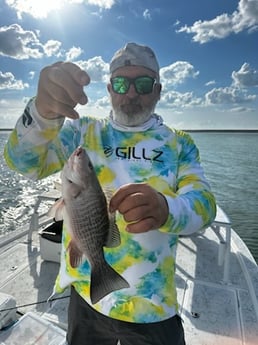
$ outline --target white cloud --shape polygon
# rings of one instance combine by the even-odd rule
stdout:
[[[255,110],[256,109],[246,107],[234,107],[228,110],[233,113],[239,113],[254,112]]]
[[[207,20],[203,21],[199,20],[195,22],[192,26],[184,26],[180,28],[177,32],[185,32],[189,34],[193,34],[193,41],[201,43],[206,43],[214,39],[221,39],[226,37],[233,33],[237,34],[238,33],[244,30],[248,30],[250,32],[254,31],[258,29],[258,0],[240,0],[238,4],[238,9],[231,14],[224,13],[211,20]]]
[[[251,95],[247,94],[240,89],[232,86],[228,87],[220,88],[215,88],[210,91],[206,93],[205,97],[207,105],[216,104],[231,104],[233,105],[245,103],[254,101],[258,97],[255,95]]]
[[[0,28],[0,55],[5,55],[17,59],[41,58],[43,54],[40,50],[41,49],[41,45],[36,34],[32,31],[23,30],[21,26],[17,24],[13,24],[9,26],[5,26]]]
[[[95,107],[103,108],[110,107],[110,100],[109,96],[105,96],[103,97],[100,99],[99,99],[95,102],[93,103],[97,106]]]
[[[85,61],[77,61],[76,63],[90,75],[91,81],[96,82],[106,82],[107,75],[109,72],[109,64],[105,62],[104,61],[101,56],[97,56]]]
[[[65,54],[66,56],[66,60],[68,61],[72,61],[80,56],[83,52],[83,50],[79,47],[73,47]]]
[[[37,59],[41,58],[45,55],[49,57],[55,55],[60,57],[60,52],[61,42],[52,40],[47,41],[44,45],[38,39],[39,34],[32,31],[25,30],[18,24],[11,24],[13,25],[0,27],[0,55],[8,56],[12,58],[20,60],[25,59],[33,58]]]
[[[17,14],[18,19],[22,19],[22,17],[23,13],[27,13],[36,18],[46,18],[49,12],[56,10],[62,7],[62,6],[65,1],[59,0],[53,0],[49,1],[45,0],[36,0],[38,1],[32,0],[5,0],[8,6],[9,6],[15,10]]]
[[[0,110],[1,128],[13,128],[18,118],[23,112],[25,106],[28,101],[28,98],[23,98],[17,99],[13,98],[15,99],[1,99],[0,104]]]
[[[215,80],[212,80],[208,82],[204,85],[207,86],[208,86],[216,84]]]
[[[205,101],[206,105],[229,105],[234,113],[235,111],[240,112],[240,109],[244,109],[244,112],[251,108],[242,107],[242,104],[251,103],[257,100],[257,95],[248,93],[246,88],[250,87],[254,87],[258,86],[258,71],[252,68],[248,63],[244,63],[238,71],[233,71],[231,75],[233,80],[232,85],[225,87],[214,88],[205,94]],[[212,85],[212,83],[210,82],[205,85]]]
[[[114,0],[87,0],[89,1],[85,1],[83,2],[88,3],[92,5],[95,5],[101,8],[108,9],[112,8],[112,6],[117,2]],[[73,2],[73,0],[70,0],[70,2]]]
[[[45,53],[47,57],[56,56],[60,56],[60,51],[61,45],[62,45],[60,41],[53,40],[49,40],[48,42],[43,45],[44,54]]]
[[[199,72],[190,63],[183,61],[178,61],[170,65],[162,68],[160,71],[162,85],[164,86],[160,102],[161,107],[167,108],[170,107],[173,109],[180,109],[200,107],[213,107],[219,105],[223,105],[230,108],[239,109],[242,104],[251,103],[258,99],[257,95],[248,93],[246,89],[249,86],[258,86],[258,72],[250,67],[250,65],[246,63],[243,64],[239,71],[233,71],[232,76],[233,82],[231,86],[214,88],[199,98],[192,91],[182,93],[175,90],[176,86],[185,82],[187,78],[194,78],[198,76]],[[216,84],[215,80],[211,80],[204,85],[209,86]]]
[[[184,61],[178,61],[168,66],[161,68],[160,71],[161,82],[165,88],[169,86],[170,85],[182,84],[188,78],[194,78],[198,76],[199,75],[199,71],[195,71],[194,67],[188,62]]]
[[[249,87],[258,86],[258,71],[252,68],[251,67],[248,63],[244,63],[241,67],[239,71],[233,71],[232,74],[233,84],[240,87]]]
[[[14,76],[11,72],[8,72],[4,73],[0,71],[0,90],[7,90],[5,89],[12,90],[22,90],[29,87],[30,86],[26,83],[24,83],[20,80],[16,80]]]
[[[143,15],[144,19],[149,20],[151,21],[152,19],[151,14],[149,9],[145,9],[143,13]]]
[[[111,109],[110,100],[108,96],[103,97],[96,100],[89,97],[87,105],[82,105],[78,104],[76,107],[76,111],[82,116],[86,114],[90,114],[91,116],[95,116],[99,118],[103,118],[107,116]]]
[[[257,0],[240,0],[238,6],[238,11],[234,12],[233,17],[234,31],[237,32],[241,32],[242,30],[247,29],[250,31],[257,30],[258,28],[258,4]]]
[[[160,106],[166,107],[181,108],[181,109],[198,105],[202,105],[202,99],[200,98],[196,98],[193,94],[193,92],[179,93],[181,92],[173,91],[174,90],[163,93],[160,102]]]
[[[29,79],[33,80],[35,76],[35,71],[30,71],[29,74]]]
[[[7,5],[15,10],[19,19],[22,19],[22,15],[25,13],[30,15],[36,18],[46,18],[50,12],[54,11],[59,10],[65,6],[65,5],[74,4],[94,5],[99,7],[101,9],[110,9],[115,4],[116,0],[49,0],[51,1],[45,0],[5,0]]]

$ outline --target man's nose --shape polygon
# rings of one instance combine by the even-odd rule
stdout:
[[[128,96],[126,97],[133,98],[134,98],[138,96],[138,94],[133,83],[131,83],[128,91],[126,95]]]

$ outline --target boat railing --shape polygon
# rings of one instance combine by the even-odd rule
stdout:
[[[230,280],[230,263],[231,241],[231,222],[230,220],[223,210],[217,205],[217,212],[216,217],[211,226],[211,227],[215,233],[216,233],[219,238],[220,244],[219,243],[218,263],[220,266],[223,265],[223,280],[222,278],[223,283],[228,284]],[[222,232],[224,228],[224,235]]]
[[[46,212],[41,214],[40,215],[38,211],[40,206],[43,201],[53,201],[53,203],[56,199],[56,196],[40,195],[39,195],[36,203],[34,207],[33,213],[31,217],[29,228],[28,237],[28,241],[31,242],[32,240],[32,234],[34,230],[39,230],[39,228],[45,226],[49,224],[54,220],[48,216],[48,212]]]
[[[225,212],[217,204],[217,212],[216,217],[211,226],[211,227],[218,237],[219,239],[219,244],[218,263],[220,266],[223,265],[223,277],[222,282],[229,285],[230,271],[230,262],[231,240],[231,222]],[[39,208],[42,202],[47,201],[54,202],[58,198],[56,194],[57,193],[51,194],[46,193],[38,196],[37,202],[35,203],[33,213],[31,217],[27,239],[30,243],[32,240],[32,235],[35,230],[39,231],[39,229],[51,223],[54,220],[48,216],[48,212],[42,213],[44,214],[39,214]]]
[[[224,266],[223,271],[223,277],[222,281],[226,284],[228,284],[230,279],[230,262],[231,240],[231,222],[228,217],[218,204],[216,217],[211,226],[213,230],[219,238],[219,245],[218,264]],[[51,223],[54,219],[49,218],[47,212],[43,214],[39,214],[38,209],[39,211],[40,204],[45,201],[49,201],[53,202],[57,199],[57,195],[48,194],[38,195],[38,199],[34,207],[34,210],[31,218],[28,235],[28,241],[31,242],[32,240],[32,234],[34,230],[39,230],[39,228],[47,225]],[[223,233],[223,229],[225,230]]]
[[[228,284],[230,279],[230,262],[231,240],[231,222],[225,212],[217,204],[217,212],[216,217],[211,226],[213,230],[219,238],[219,246],[218,263],[220,266],[223,265],[223,283]],[[50,194],[46,193],[38,196],[37,202],[35,203],[33,213],[31,217],[27,239],[30,243],[32,240],[32,235],[34,231],[39,229],[49,224],[54,220],[48,216],[48,212],[42,213],[44,214],[39,214],[39,208],[42,202],[47,201],[54,202],[58,197],[56,193]]]

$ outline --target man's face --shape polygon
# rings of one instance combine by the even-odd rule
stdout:
[[[114,120],[123,125],[128,126],[138,126],[146,122],[154,111],[156,105],[160,97],[161,84],[155,82],[151,93],[140,95],[142,94],[138,94],[133,84],[131,84],[127,93],[123,94],[118,94],[113,91],[111,84],[108,84],[108,90],[110,94],[113,111],[113,116]],[[150,70],[143,67],[137,66],[126,66],[115,70],[111,77],[113,78],[118,76],[123,77],[134,78],[142,76],[149,76],[154,78],[156,77],[155,73]]]

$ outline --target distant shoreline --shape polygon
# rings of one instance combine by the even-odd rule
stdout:
[[[213,133],[217,132],[232,133],[258,133],[258,129],[182,129],[183,131],[188,132],[215,132]],[[0,132],[6,132],[11,131],[14,129],[12,128],[0,128]]]
[[[183,131],[188,132],[217,132],[234,133],[258,133],[258,129],[183,129]]]

